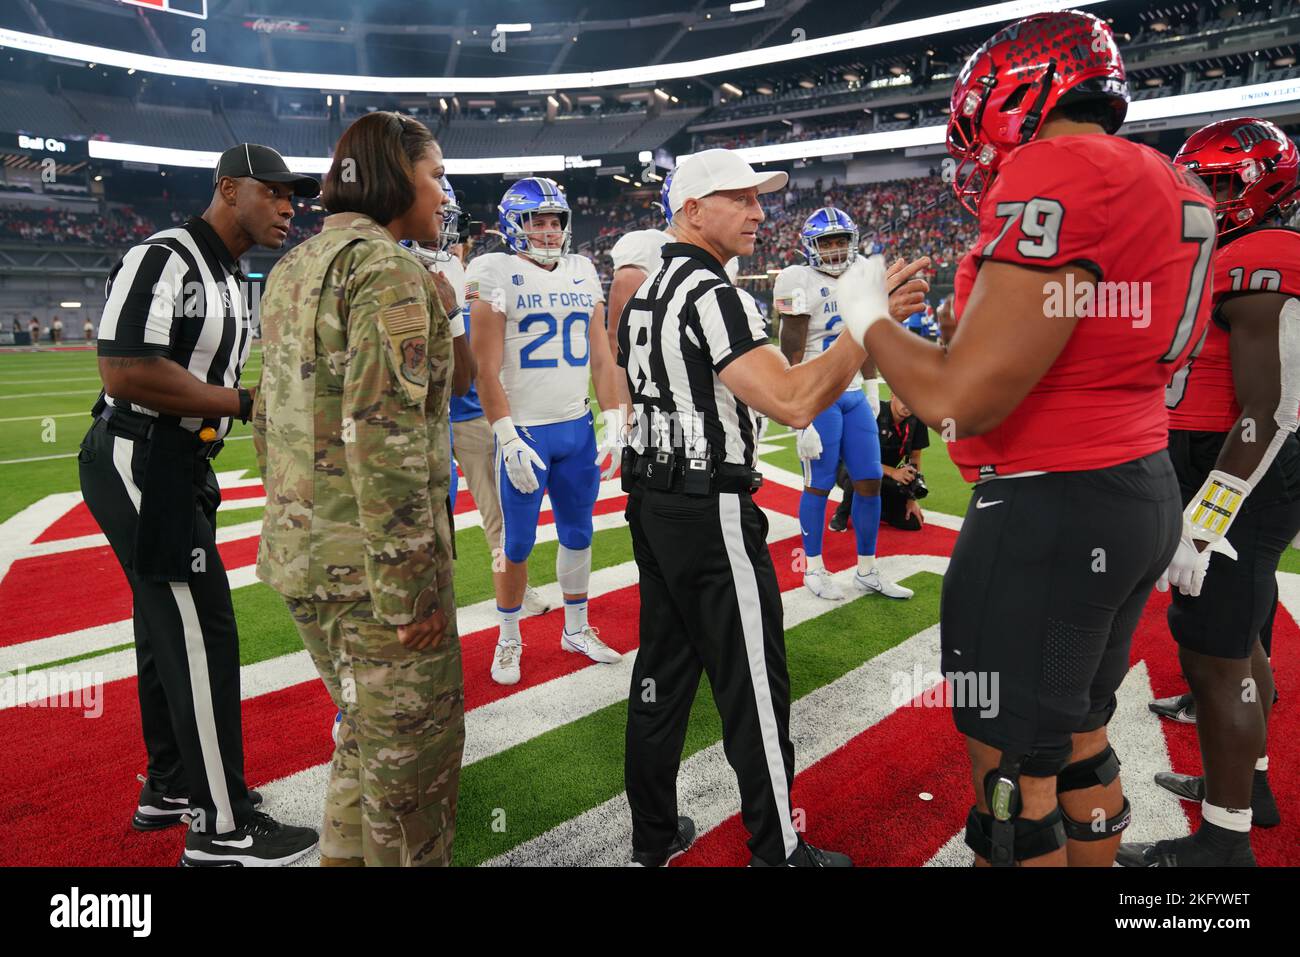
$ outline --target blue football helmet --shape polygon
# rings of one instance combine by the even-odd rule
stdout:
[[[505,193],[498,207],[500,229],[510,250],[528,257],[541,264],[547,264],[560,260],[568,251],[571,239],[572,225],[571,211],[563,192],[554,180],[543,177],[529,177],[516,182]],[[540,213],[552,213],[560,215],[562,224],[562,241],[558,246],[548,247],[532,244],[527,235],[532,216]]]
[[[847,214],[835,207],[823,207],[808,217],[800,233],[801,248],[809,266],[833,276],[841,275],[855,260],[858,254],[859,238],[858,228]],[[847,250],[822,251],[821,241],[834,236],[848,236]]]

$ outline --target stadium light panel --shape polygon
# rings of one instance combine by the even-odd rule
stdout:
[[[540,89],[579,89],[690,78],[798,60],[1011,21],[1033,13],[1093,6],[1108,0],[1008,0],[955,12],[790,43],[693,60],[590,72],[488,77],[391,77],[278,71],[159,57],[93,46],[14,30],[0,29],[0,45],[46,56],[61,56],[123,68],[134,68],[158,75],[284,88],[324,89],[395,94],[424,93],[431,89],[454,93],[511,93]],[[531,25],[497,24],[502,27]]]
[[[765,5],[766,0],[740,0],[740,2],[734,2],[730,4],[729,11],[734,13],[751,11],[753,10],[762,9]]]

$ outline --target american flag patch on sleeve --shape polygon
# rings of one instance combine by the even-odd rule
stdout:
[[[794,311],[794,296],[784,296],[775,298],[775,303],[776,309],[780,312],[789,313]]]
[[[467,301],[475,301],[479,299],[480,295],[480,282],[476,279],[467,281],[465,288],[465,297]]]

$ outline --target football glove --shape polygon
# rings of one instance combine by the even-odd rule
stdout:
[[[878,417],[880,413],[881,407],[879,388],[880,382],[879,378],[873,378],[865,380],[864,387],[867,402],[872,412],[873,417]]]
[[[862,346],[867,329],[877,321],[890,319],[889,297],[886,289],[884,260],[880,256],[859,257],[841,276],[837,285],[837,300],[845,328],[854,341]]]
[[[815,426],[810,425],[804,429],[797,430],[797,451],[800,459],[806,461],[817,459],[822,455],[823,445]]]
[[[1200,594],[1212,555],[1216,553],[1223,554],[1230,559],[1237,560],[1237,552],[1226,539],[1220,539],[1209,544],[1201,551],[1196,550],[1196,541],[1192,535],[1192,528],[1185,519],[1178,547],[1168,568],[1156,583],[1156,590],[1163,592],[1168,591],[1171,585],[1184,595],[1195,597]]]
[[[540,487],[536,469],[546,470],[546,466],[535,450],[524,441],[517,431],[510,417],[506,416],[493,422],[493,431],[496,437],[499,451],[504,462],[508,479],[521,494],[532,494]]]
[[[609,410],[602,411],[602,427],[597,434],[597,450],[595,464],[600,467],[608,456],[608,462],[601,471],[601,480],[609,480],[619,466],[624,445],[624,417],[621,407]]]

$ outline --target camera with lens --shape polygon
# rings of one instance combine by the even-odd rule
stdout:
[[[918,471],[909,487],[912,492],[914,498],[918,500],[925,498],[929,493],[929,489],[925,482],[923,474]]]

